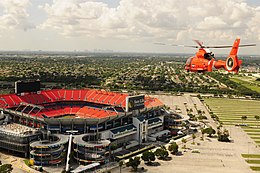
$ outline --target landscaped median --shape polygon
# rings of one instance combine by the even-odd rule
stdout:
[[[157,148],[159,148],[158,146],[156,149],[154,145],[150,145],[145,147],[130,153],[120,156],[116,156],[116,159],[117,161],[127,159],[131,157],[136,156],[144,152],[145,151],[153,149],[154,152]],[[170,141],[175,142],[179,144],[181,143],[181,139],[183,138],[187,140],[188,138],[192,138],[191,137],[190,135],[184,135],[186,134],[182,135],[174,137],[172,137],[174,138]],[[166,146],[167,148],[170,144],[168,143],[164,145]]]
[[[133,156],[143,153],[145,151],[155,148],[155,146],[154,145],[150,145],[150,146],[145,147],[130,153],[120,156],[116,156],[116,160],[118,160],[118,161],[123,159],[127,159]]]

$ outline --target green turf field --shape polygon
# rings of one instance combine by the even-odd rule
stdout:
[[[254,166],[250,166],[250,168],[254,171],[260,171],[260,167]]]
[[[229,125],[234,124],[246,124],[249,126],[260,126],[260,120],[257,121],[255,118],[256,114],[260,116],[260,101],[250,100],[226,99],[228,98],[207,98],[205,99],[204,99],[206,103],[210,108],[214,114],[216,114],[223,123]],[[241,117],[243,116],[247,116],[247,120],[242,120]],[[252,129],[251,132],[259,132],[257,131],[253,131],[257,129]],[[260,128],[259,131],[260,133]]]
[[[258,91],[256,92],[260,93],[260,87],[258,81],[254,81],[249,79],[246,77],[234,77],[232,78],[231,79],[231,80],[244,86],[254,91]]]
[[[236,99],[218,98],[206,98],[204,100],[211,110],[212,112],[218,116],[220,121],[225,125],[232,125],[243,124],[247,126],[241,126],[242,129],[254,140],[256,145],[259,146],[260,142],[260,120],[256,120],[255,116],[257,115],[260,116],[260,101],[252,100],[240,100]],[[242,154],[248,164],[251,164],[250,168],[255,171],[260,171],[260,154]],[[246,116],[248,117],[244,120],[241,119],[242,116]],[[259,167],[254,165],[256,165],[259,164]]]
[[[246,159],[244,160],[249,164],[257,165],[260,164],[260,160],[258,159],[260,159],[260,155],[258,154],[242,154],[242,157]],[[260,171],[260,166],[250,166],[250,168],[254,171]]]
[[[260,154],[242,154],[243,159],[244,158],[248,158],[252,159],[253,158],[260,158]]]
[[[252,164],[260,164],[260,160],[246,160],[247,163]]]

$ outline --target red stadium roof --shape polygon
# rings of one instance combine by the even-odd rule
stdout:
[[[150,108],[159,106],[163,106],[164,105],[159,99],[148,96],[145,96],[145,106],[146,108]]]
[[[120,107],[125,108],[126,106],[126,97],[130,95],[126,94],[99,90],[88,89],[76,90],[56,89],[54,90],[45,90],[38,93],[27,93],[21,96],[14,94],[0,95],[0,107],[7,108],[11,108],[18,107],[22,101],[23,102],[34,105],[43,105],[49,103],[54,103],[62,101],[81,101],[110,106]],[[94,108],[85,106],[82,108],[76,104],[71,106],[56,106],[52,108],[44,108],[38,113],[33,111],[29,114],[36,116],[41,117],[43,113],[46,117],[55,117],[69,114],[73,114],[81,118],[102,118],[110,116],[115,116],[118,112],[106,110],[98,108]],[[145,98],[145,107],[150,108],[165,105],[157,99],[147,96]]]

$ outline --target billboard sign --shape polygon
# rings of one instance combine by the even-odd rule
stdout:
[[[20,93],[29,92],[35,92],[40,91],[40,81],[36,80],[38,81],[33,81],[29,82],[19,81],[15,82],[15,92],[16,94]]]
[[[144,103],[145,99],[145,96],[143,95],[139,95],[135,96],[130,96],[126,97],[126,112],[127,112],[139,109],[143,109],[145,107]]]

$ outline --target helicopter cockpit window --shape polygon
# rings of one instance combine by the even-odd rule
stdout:
[[[191,57],[187,59],[186,64],[186,65],[190,65],[191,63],[192,57]]]
[[[205,53],[204,56],[205,59],[210,60],[213,58],[214,58],[214,54],[212,53]]]

